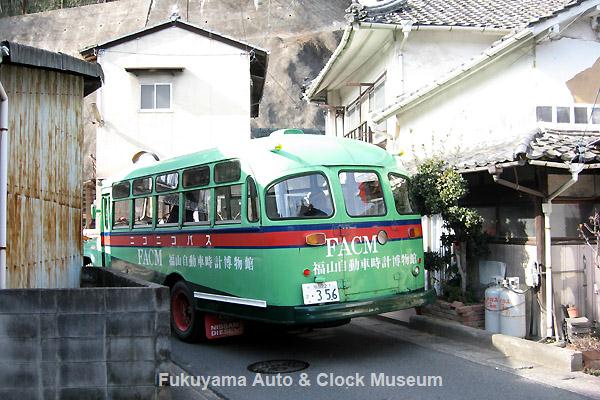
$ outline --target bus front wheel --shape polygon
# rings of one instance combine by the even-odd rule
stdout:
[[[194,342],[205,338],[204,323],[204,316],[195,310],[192,293],[187,285],[184,281],[179,281],[175,283],[171,289],[171,326],[176,336],[181,340],[187,342]]]

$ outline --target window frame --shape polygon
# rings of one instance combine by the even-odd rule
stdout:
[[[389,214],[389,209],[387,205],[386,197],[384,187],[382,184],[381,174],[378,171],[370,169],[354,169],[350,168],[342,168],[337,171],[337,177],[340,187],[342,190],[342,199],[344,203],[344,208],[346,212],[346,216],[350,218],[378,218],[385,217]],[[364,215],[354,216],[349,213],[347,208],[346,199],[343,192],[343,186],[340,179],[340,173],[353,173],[361,172],[366,173],[374,173],[377,177],[380,185],[381,191],[381,196],[383,201],[384,209],[384,213],[377,215]]]
[[[155,215],[154,198],[155,196],[151,193],[142,196],[138,196],[131,199],[131,205],[133,214],[132,225],[133,229],[144,229],[150,228],[154,225]],[[146,200],[146,198],[149,202],[151,213],[150,218],[150,222],[137,224],[136,222],[137,220],[136,207],[135,203],[139,200]],[[148,207],[148,202],[145,206]]]
[[[173,108],[172,107],[173,101],[172,103],[173,97],[173,88],[172,90],[173,84],[170,82],[164,82],[159,81],[151,83],[144,83],[140,82],[140,88],[139,92],[140,94],[138,111],[143,113],[146,112],[172,112]],[[157,92],[156,87],[162,85],[169,86],[169,108],[157,108],[156,106]],[[142,108],[142,86],[153,86],[154,90],[153,103],[153,108]]]
[[[214,216],[211,212],[213,209],[213,199],[214,193],[213,188],[206,186],[201,187],[195,187],[181,191],[180,204],[183,204],[182,210],[181,221],[181,227],[200,226],[211,226]],[[196,221],[188,222],[185,221],[185,213],[186,209],[185,206],[186,202],[185,193],[203,190],[210,192],[209,193],[208,216],[208,220],[195,222]]]
[[[132,197],[140,197],[151,196],[153,192],[154,186],[154,181],[153,176],[149,175],[150,176],[145,176],[132,179],[130,185],[130,192]],[[150,187],[149,191],[141,193],[135,193],[134,190],[135,186],[135,182],[144,179],[150,179]]]
[[[212,169],[212,179],[215,185],[224,185],[234,183],[236,183],[240,181],[242,177],[241,163],[239,159],[232,159],[228,160],[219,161],[215,162]],[[238,172],[237,179],[229,180],[217,180],[217,166],[228,163],[236,163],[239,167]]]
[[[132,199],[128,197],[126,198],[121,198],[116,200],[112,199],[111,202],[111,210],[112,214],[111,219],[111,231],[116,230],[131,230],[132,222],[131,213],[132,215]],[[116,203],[120,203],[121,202],[128,202],[128,224],[124,225],[115,226],[115,219],[116,215],[115,210]]]
[[[273,181],[267,185],[264,191],[263,199],[265,203],[265,215],[268,220],[273,222],[288,221],[309,221],[312,219],[318,219],[322,220],[333,219],[336,215],[336,202],[331,183],[327,175],[324,171],[320,171],[308,171],[286,176]],[[299,177],[313,175],[319,174],[324,178],[330,193],[330,197],[332,205],[332,211],[331,215],[325,216],[311,216],[307,218],[293,217],[286,217],[274,219],[268,216],[267,197],[269,189],[282,182]]]
[[[173,171],[168,171],[159,173],[153,176],[154,182],[154,188],[153,186],[154,193],[159,194],[167,194],[171,192],[178,191],[180,190],[180,183],[181,175],[179,170],[171,170]],[[164,190],[159,190],[159,187],[157,183],[157,178],[160,176],[172,175],[170,174],[177,174],[177,185],[175,188],[171,188]]]
[[[132,190],[131,186],[132,186],[130,181],[128,180],[123,180],[125,181],[116,182],[111,185],[111,190],[110,195],[112,200],[120,200],[131,197],[131,190]],[[128,194],[124,196],[115,197],[114,193],[114,187],[126,183],[128,186]]]
[[[245,191],[246,195],[245,197],[246,201],[246,205],[245,209],[246,219],[248,223],[260,223],[260,199],[258,187],[255,180],[252,176],[248,175],[245,182]],[[254,189],[253,197],[256,205],[256,209],[254,213],[256,218],[250,219],[249,214],[250,216],[249,210],[251,202],[250,201],[251,197],[250,188],[250,182],[252,182],[252,186]]]
[[[208,164],[204,164],[202,165],[198,165],[191,167],[185,168],[181,170],[181,185],[182,191],[186,191],[189,189],[198,188],[202,188],[210,186],[211,182],[211,174],[212,176],[211,166]],[[201,169],[208,169],[208,180],[206,184],[186,185],[185,182],[185,176],[186,172],[196,170]]]
[[[597,105],[585,103],[574,103],[565,105],[558,104],[552,105],[544,104],[535,106],[534,116],[536,123],[543,124],[556,124],[561,126],[578,127],[583,127],[583,125],[600,125],[600,107]],[[550,119],[546,121],[538,118],[541,109],[549,109],[549,115]],[[564,109],[568,109],[568,121],[559,121],[559,109],[563,112],[567,110]],[[585,120],[581,120],[581,116],[585,116]]]
[[[410,200],[410,191],[408,187],[410,184],[410,179],[406,175],[399,172],[389,171],[387,174],[388,183],[392,199],[391,199],[394,205],[393,209],[395,209],[398,215],[404,216],[407,215],[413,215],[418,214],[413,207]],[[405,180],[405,184],[407,185],[407,193],[408,201],[411,212],[409,213],[403,213],[399,211],[396,202],[393,189],[391,183],[390,176],[394,175]]]
[[[182,200],[182,196],[180,191],[170,191],[168,192],[159,192],[153,195],[155,207],[153,213],[153,224],[157,229],[164,228],[168,228],[177,227],[181,226],[182,216],[182,209],[181,204]],[[177,215],[177,222],[165,222],[159,225],[158,211],[159,213],[159,197],[164,196],[168,196],[171,195],[177,195],[177,204],[178,208]]]
[[[243,202],[244,194],[243,183],[235,182],[235,180],[232,184],[214,186],[211,195],[212,195],[211,200],[213,208],[213,213],[214,225],[221,225],[242,224],[243,220],[242,215],[244,211],[243,208]],[[222,220],[218,220],[217,217],[218,216],[217,209],[217,190],[221,188],[232,187],[234,186],[240,186],[240,206],[239,219],[231,220],[232,219]]]

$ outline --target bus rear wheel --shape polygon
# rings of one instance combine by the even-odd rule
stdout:
[[[192,292],[184,281],[177,281],[171,289],[171,322],[172,330],[179,339],[186,342],[193,342],[205,339],[204,316],[203,314],[195,310]]]

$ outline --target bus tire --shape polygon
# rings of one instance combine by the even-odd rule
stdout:
[[[173,285],[171,289],[171,299],[170,303],[171,311],[171,322],[172,330],[179,339],[185,342],[195,342],[206,338],[204,324],[204,315],[196,311],[194,307],[193,295],[185,281],[181,280]]]

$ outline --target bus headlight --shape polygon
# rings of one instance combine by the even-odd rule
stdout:
[[[416,277],[418,276],[420,272],[420,268],[419,266],[415,266],[412,271],[411,270],[413,276]]]
[[[388,240],[388,236],[386,232],[387,231],[382,230],[378,232],[377,237],[377,242],[382,245],[386,244]]]

